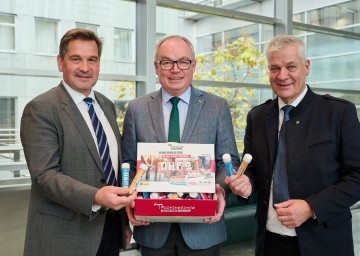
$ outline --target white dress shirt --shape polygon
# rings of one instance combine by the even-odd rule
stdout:
[[[97,116],[102,125],[107,138],[108,144],[109,146],[110,156],[115,173],[115,177],[117,177],[118,171],[118,144],[114,132],[111,127],[109,122],[100,106],[96,100],[93,89],[90,93],[91,94],[87,95],[93,99],[93,106]],[[68,92],[75,103],[83,117],[92,135],[95,145],[99,153],[97,139],[92,123],[88,111],[88,105],[82,100],[86,97],[81,93],[73,89],[63,81],[62,82],[65,88]],[[100,205],[93,205],[92,211],[97,212],[101,207]],[[87,161],[85,159],[79,161]]]
[[[185,125],[188,109],[190,100],[191,92],[191,86],[189,86],[189,87],[183,94],[179,96],[180,100],[178,104],[179,115],[180,135],[180,139],[182,136]],[[172,109],[172,104],[170,100],[173,96],[168,93],[167,91],[162,88],[162,104],[163,108],[164,126],[165,130],[166,138],[168,138],[169,124],[171,111]]]
[[[272,179],[271,185],[269,202],[268,207],[268,214],[267,218],[266,229],[271,232],[283,235],[290,236],[296,236],[296,232],[295,228],[288,228],[280,223],[277,218],[277,214],[274,208],[273,207],[273,181]],[[284,112],[281,108],[286,105],[280,98],[278,98],[279,108],[279,121],[278,136],[280,132],[280,131],[283,121],[284,116]],[[290,104],[291,105],[295,107],[299,104],[304,97],[308,89],[306,85],[305,89],[299,96],[295,101]]]

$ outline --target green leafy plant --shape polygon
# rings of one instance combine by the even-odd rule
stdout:
[[[235,41],[227,45],[224,49],[220,49],[212,53],[198,55],[196,58],[197,65],[194,80],[220,81],[225,82],[234,82],[240,85],[234,88],[222,87],[208,87],[204,89],[209,92],[220,96],[227,99],[232,116],[236,140],[238,145],[238,150],[242,152],[243,146],[241,142],[243,138],[243,132],[246,125],[246,115],[251,106],[248,99],[255,97],[254,90],[242,87],[241,84],[245,82],[252,83],[268,83],[266,64],[265,56],[259,51],[252,38],[248,37],[240,37]]]
[[[245,81],[250,83],[268,83],[268,79],[266,65],[266,60],[263,54],[260,53],[252,38],[246,37],[241,37],[224,48],[220,49],[208,54],[201,54],[196,57],[197,66],[194,76],[194,80],[220,81],[225,82],[234,82],[239,84],[237,88],[219,87],[212,87],[202,88],[210,93],[215,94],[227,99],[231,112],[238,149],[241,152],[243,148],[243,132],[246,125],[246,115],[251,106],[248,99],[256,97],[253,89],[245,88],[241,86]],[[135,82],[119,82],[111,86],[113,91],[118,95],[119,102],[115,103],[117,110],[117,120],[121,131],[127,106],[123,98],[135,98]],[[194,82],[194,86],[198,86]]]
[[[114,102],[116,108],[117,120],[118,125],[120,130],[120,133],[122,133],[123,122],[128,104],[128,100],[125,99],[131,99],[135,97],[135,82],[127,81],[120,81],[115,83],[110,86],[110,90],[113,91],[116,96],[117,94],[117,99],[119,99]]]

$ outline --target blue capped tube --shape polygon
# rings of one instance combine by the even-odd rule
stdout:
[[[230,154],[226,153],[225,153],[222,158],[223,158],[223,163],[224,161],[229,176],[234,175],[231,159],[231,158]]]
[[[129,163],[123,163],[121,167],[122,187],[124,188],[128,188],[129,186],[129,171],[130,167]]]

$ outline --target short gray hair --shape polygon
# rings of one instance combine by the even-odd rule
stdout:
[[[195,53],[194,48],[190,40],[185,37],[178,35],[171,35],[166,37],[165,37],[158,42],[156,46],[154,60],[156,61],[157,59],[158,51],[160,47],[164,42],[169,40],[172,39],[179,39],[184,41],[189,47],[192,53],[192,59],[195,59]]]
[[[290,45],[294,45],[298,47],[298,51],[300,59],[305,62],[306,60],[306,54],[305,45],[303,40],[297,37],[289,35],[281,35],[273,38],[267,45],[265,49],[266,58],[269,59],[269,56],[270,52],[280,50]]]

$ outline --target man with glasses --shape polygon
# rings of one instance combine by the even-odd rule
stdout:
[[[130,163],[132,176],[135,174],[138,142],[165,143],[169,141],[173,142],[211,144],[215,144],[216,180],[216,192],[218,200],[218,205],[215,217],[204,219],[204,223],[151,223],[135,220],[132,208],[128,207],[127,211],[129,219],[134,225],[134,238],[141,248],[141,255],[192,255],[203,256],[220,255],[219,244],[226,240],[226,228],[223,215],[225,204],[225,196],[230,192],[224,181],[226,174],[226,169],[221,157],[225,153],[230,153],[233,160],[233,168],[238,169],[239,161],[230,112],[226,100],[194,88],[191,84],[196,65],[195,56],[192,44],[188,39],[177,35],[164,38],[157,44],[154,64],[157,75],[162,88],[157,91],[143,97],[130,101],[124,122],[123,131],[123,161]],[[169,124],[172,110],[177,105],[179,124],[176,128]]]

